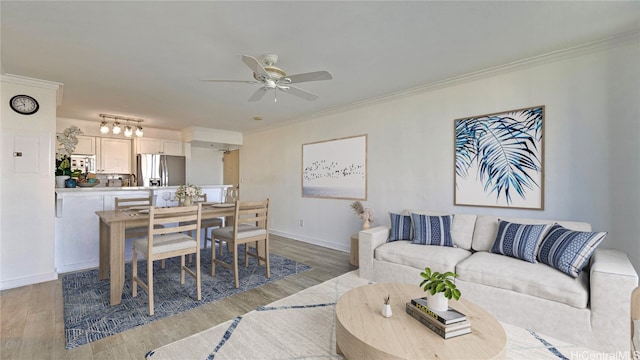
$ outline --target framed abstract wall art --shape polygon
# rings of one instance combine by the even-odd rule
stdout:
[[[454,205],[476,206],[544,210],[544,204],[544,106],[532,107],[454,120],[455,135],[454,152]]]
[[[351,137],[337,139],[305,144],[302,145],[302,197],[367,200],[367,135],[360,135]]]

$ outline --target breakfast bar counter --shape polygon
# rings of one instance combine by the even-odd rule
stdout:
[[[177,201],[173,200],[177,186],[157,187],[115,187],[95,186],[97,187],[56,188],[55,235],[55,264],[57,273],[62,273],[99,267],[99,220],[95,212],[113,210],[116,197],[145,197],[152,195],[154,206],[177,206]],[[208,201],[218,201],[222,202],[226,189],[233,185],[199,185],[207,195]],[[125,257],[130,260],[131,254],[130,244],[125,244]]]

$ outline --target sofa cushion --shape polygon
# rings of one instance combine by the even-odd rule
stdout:
[[[413,240],[413,244],[426,245],[435,245],[451,247],[454,246],[451,234],[451,224],[453,215],[437,216],[432,216],[412,213],[411,217],[414,235]]]
[[[470,256],[471,252],[465,249],[448,247],[425,245],[419,245],[413,244],[409,241],[396,241],[383,244],[375,249],[374,256],[376,260],[385,261],[409,266],[423,271],[425,267],[429,267],[434,271],[444,272],[449,271],[454,271],[457,263]],[[420,278],[416,277],[416,286],[419,282]]]
[[[492,248],[491,252],[504,255],[523,260],[533,263],[537,262],[536,258],[540,244],[543,238],[551,228],[552,224],[543,224],[539,225],[512,223],[507,221],[499,220],[498,233]]]
[[[461,280],[513,291],[566,304],[581,309],[587,307],[589,295],[588,286],[588,273],[584,272],[576,279],[566,275],[544,264],[536,264],[505,256],[486,252],[477,252],[457,265],[456,270]]]
[[[397,214],[393,213],[389,213],[390,217],[391,226],[390,233],[388,241],[408,240],[412,240],[412,226],[411,217],[407,215]]]
[[[471,250],[473,235],[477,217],[476,215],[468,214],[455,214],[451,227],[451,235],[454,245],[467,250]],[[435,216],[447,215],[451,213],[431,211],[414,210],[406,210],[403,214],[409,214],[414,213]]]
[[[548,265],[573,277],[577,277],[588,261],[596,247],[600,244],[607,234],[606,232],[583,232],[570,230],[556,224],[551,229],[541,243],[540,250],[538,255],[540,262]]]
[[[474,226],[473,235],[472,249],[476,251],[482,251],[489,252],[496,239],[498,230],[498,217],[494,216],[478,216]],[[501,220],[517,223],[526,224],[539,224],[556,223],[570,229],[580,231],[591,231],[591,227],[588,223],[567,221],[558,221],[534,219],[518,218],[512,218],[500,217]]]

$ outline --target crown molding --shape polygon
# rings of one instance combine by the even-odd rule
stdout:
[[[11,83],[19,85],[35,87],[56,91],[56,105],[59,106],[62,104],[62,97],[64,84],[60,83],[27,77],[11,74],[1,74],[0,79],[2,82]]]
[[[587,54],[606,50],[636,42],[640,42],[640,30],[634,30],[571,47],[492,67],[486,69],[432,82],[424,85],[379,97],[373,98],[331,109],[306,115],[302,117],[279,123],[266,128],[256,129],[246,134],[253,134],[296,123],[302,120],[309,120],[328,115],[347,111],[393,100],[400,98],[428,92],[485,78],[558,61]]]

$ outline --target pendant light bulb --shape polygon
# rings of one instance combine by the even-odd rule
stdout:
[[[105,134],[109,133],[109,129],[108,124],[107,122],[103,120],[100,125],[100,132],[101,134]]]
[[[116,135],[119,134],[120,134],[121,130],[120,123],[117,121],[115,121],[112,128],[112,133]]]
[[[136,128],[135,133],[136,137],[142,137],[143,135],[143,129],[139,124]]]

